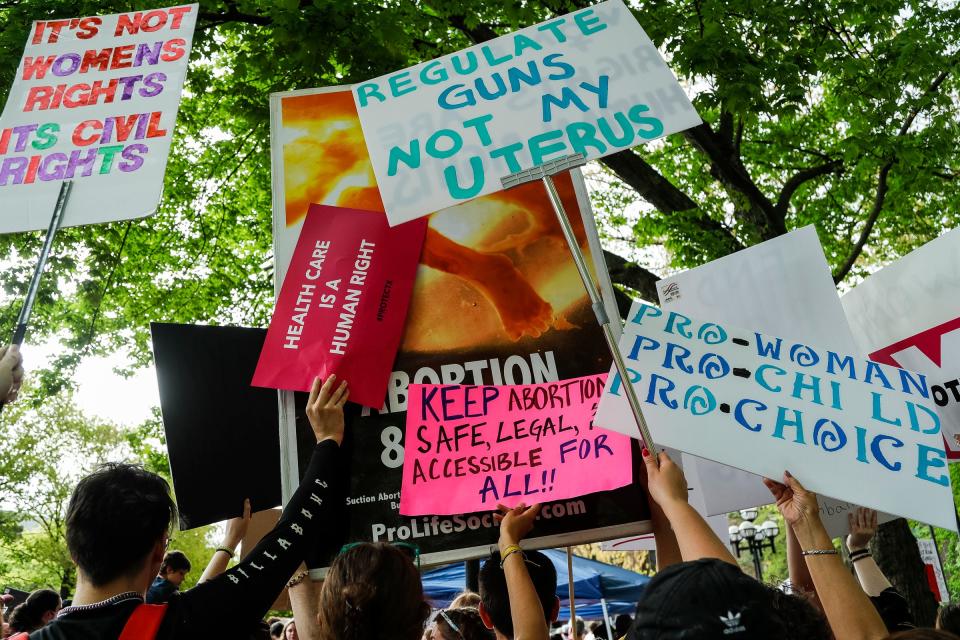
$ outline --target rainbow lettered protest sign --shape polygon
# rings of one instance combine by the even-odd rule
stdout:
[[[788,469],[812,491],[953,530],[957,528],[938,415],[933,406],[929,384],[923,375],[790,340],[692,318],[634,302],[619,344],[656,443],[776,479]],[[594,420],[600,426],[637,435],[618,375],[612,374]]]
[[[315,377],[335,374],[350,385],[350,401],[378,409],[383,405],[394,360],[401,339],[427,223],[426,218],[390,228],[383,214],[314,204],[310,206],[286,274],[252,382],[256,386],[308,392]]]
[[[153,214],[160,199],[164,175],[192,41],[198,5],[191,5],[110,15],[34,22],[0,121],[0,233],[46,228],[50,221],[61,181],[75,180],[63,222],[67,226],[141,217]]]
[[[630,484],[632,473],[631,443],[629,437],[594,429],[591,421],[606,375],[595,375],[556,382],[510,386],[436,385],[410,384],[409,389],[400,513],[404,515],[447,515],[493,510],[499,502],[513,507],[521,502],[529,504],[572,498],[599,491],[614,489]]]
[[[700,124],[701,120],[675,78],[642,28],[621,0],[609,0],[589,8],[536,25],[441,58],[353,86],[353,93],[387,215],[394,225],[501,189],[501,177],[580,151],[592,160]]]

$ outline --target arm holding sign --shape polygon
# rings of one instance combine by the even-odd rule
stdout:
[[[716,558],[734,565],[739,566],[727,546],[716,535],[700,514],[688,502],[688,485],[681,469],[672,461],[667,453],[661,452],[659,456],[659,467],[656,459],[644,448],[642,457],[646,467],[650,497],[660,505],[676,537],[676,541],[683,561],[689,561],[705,558]]]
[[[343,408],[349,394],[344,382],[335,388],[335,378],[331,375],[323,385],[316,378],[307,405],[307,414],[317,442],[309,464],[298,488],[284,509],[277,524],[240,563],[218,576],[179,595],[177,604],[182,607],[183,628],[179,631],[186,635],[210,630],[214,637],[224,636],[223,620],[229,620],[232,626],[225,631],[231,634],[242,631],[259,622],[291,576],[315,544],[322,527],[330,526],[331,511],[342,497],[334,490],[344,428]]]
[[[640,481],[646,494],[651,516],[652,532],[654,536],[656,564],[657,571],[661,571],[667,567],[682,561],[682,557],[675,534],[668,519],[659,503],[653,497],[650,491],[646,464],[641,468]]]
[[[869,600],[842,563],[820,519],[816,495],[806,490],[789,472],[785,472],[783,484],[765,478],[764,482],[775,498],[779,511],[796,535],[830,626],[837,640],[875,640],[887,637],[887,629]]]
[[[850,533],[846,539],[846,545],[860,584],[867,595],[872,597],[879,596],[883,591],[893,586],[878,567],[869,550],[868,546],[877,529],[877,514],[875,510],[858,507],[854,513],[847,514],[850,527]]]
[[[251,508],[250,499],[245,499],[242,515],[231,519],[227,522],[225,535],[223,541],[214,553],[200,578],[197,584],[205,582],[221,574],[226,570],[230,560],[234,557],[235,550],[242,540],[251,521]]]
[[[540,509],[539,505],[528,507],[522,504],[511,510],[498,504],[499,513],[494,514],[494,518],[500,522],[500,534],[498,545],[509,597],[510,609],[514,632],[513,640],[548,640],[549,632],[541,602],[526,566],[526,562],[518,543],[531,531]]]

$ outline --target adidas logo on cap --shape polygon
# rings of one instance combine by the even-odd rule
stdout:
[[[735,614],[728,610],[727,616],[720,615],[720,619],[726,627],[724,630],[724,635],[730,635],[745,632],[746,628],[741,623],[741,613],[737,613]]]

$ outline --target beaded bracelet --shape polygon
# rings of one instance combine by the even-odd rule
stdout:
[[[872,553],[868,550],[863,550],[862,552],[850,553],[850,560],[852,564],[858,561],[868,557],[872,557]]]
[[[501,555],[500,568],[503,569],[506,559],[510,556],[515,553],[519,553],[523,554],[521,547],[518,545],[508,545],[504,550]]]
[[[802,553],[803,556],[836,555],[838,555],[837,549],[811,549],[809,550],[804,550]]]

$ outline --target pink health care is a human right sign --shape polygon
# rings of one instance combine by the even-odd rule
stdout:
[[[296,391],[309,391],[315,376],[324,379],[332,373],[349,384],[351,402],[374,408],[383,407],[389,378],[402,335],[427,224],[426,218],[390,228],[384,214],[312,204],[305,220],[282,287],[252,382],[256,386]]]

